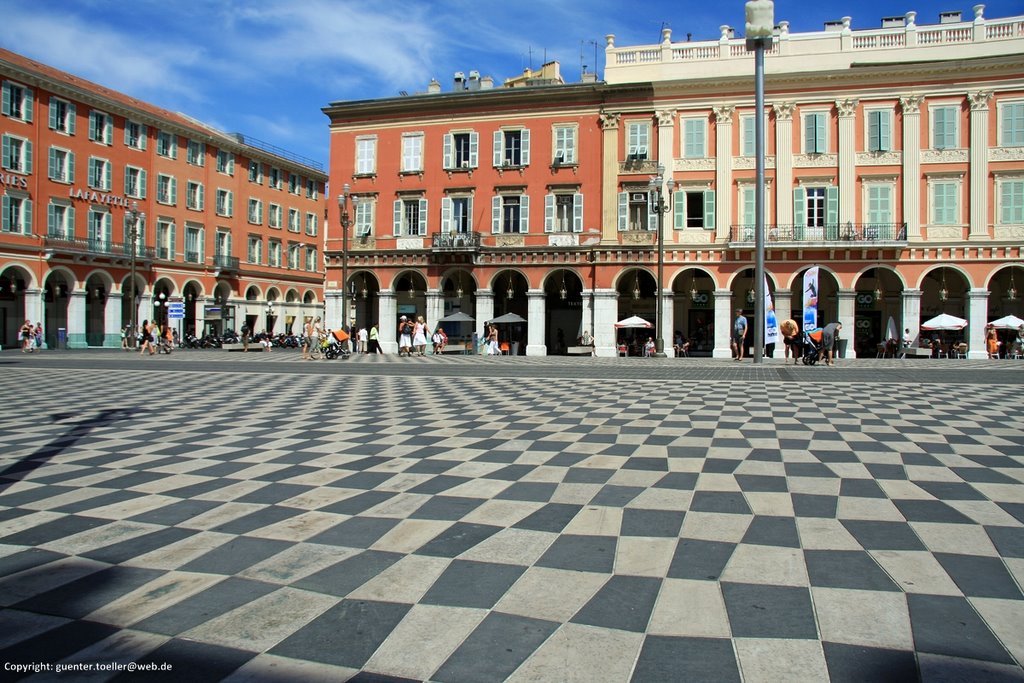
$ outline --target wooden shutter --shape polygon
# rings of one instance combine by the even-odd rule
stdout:
[[[492,198],[492,233],[501,233],[501,223],[502,197],[497,195]]]
[[[479,164],[478,154],[479,156],[479,134],[476,132],[470,132],[470,168],[477,168]]]
[[[454,167],[453,150],[453,135],[449,133],[443,136],[443,169],[450,169]]]
[[[806,227],[806,190],[802,187],[798,187],[793,190],[794,222],[795,226],[800,230],[799,235],[803,234],[802,228]]]
[[[401,236],[402,232],[403,204],[402,200],[395,200],[393,206],[393,236]]]
[[[553,232],[556,200],[555,194],[545,194],[544,232],[548,233]]]
[[[428,210],[428,200],[425,198],[420,198],[418,206],[419,211],[418,216],[418,223],[417,230],[419,235],[423,236],[427,234],[428,216],[427,212]]]
[[[499,130],[493,133],[493,167],[501,167],[503,163],[503,132]]]
[[[715,227],[716,217],[715,190],[706,190],[703,192],[704,216],[704,230],[713,230]]]
[[[530,163],[530,129],[524,128],[521,132],[521,164],[527,167]]]
[[[530,196],[525,194],[520,196],[520,208],[519,233],[527,233],[529,228],[529,210]]]
[[[682,191],[677,191],[673,196],[673,226],[675,230],[685,229],[686,225],[686,192]]]
[[[624,231],[628,229],[628,192],[620,192],[618,195],[618,231]]]
[[[441,222],[441,233],[448,233],[452,232],[452,199],[448,197],[442,197]]]
[[[579,233],[583,231],[584,214],[583,209],[583,203],[584,197],[582,193],[574,193],[573,198],[573,231]]]

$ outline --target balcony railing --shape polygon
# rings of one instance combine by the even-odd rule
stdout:
[[[222,254],[214,254],[214,265],[221,273],[232,272],[237,272],[240,267],[240,258]]]
[[[473,252],[479,250],[481,245],[481,234],[476,232],[466,233],[432,233],[431,250],[437,252]]]
[[[889,243],[906,243],[907,239],[906,223],[849,223],[819,226],[795,225],[766,225],[765,236],[765,245],[790,244],[847,244],[864,243],[868,244]],[[753,244],[755,240],[755,229],[753,225],[732,225],[730,235],[730,244]]]
[[[131,257],[131,244],[118,243],[94,238],[83,239],[56,237],[49,236],[44,238],[44,245],[45,249],[54,253],[87,254],[102,256]],[[139,245],[136,249],[136,258],[143,259],[152,259],[155,255],[154,248]]]

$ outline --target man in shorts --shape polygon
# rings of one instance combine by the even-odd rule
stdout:
[[[736,309],[736,318],[733,324],[733,341],[736,351],[735,360],[743,360],[745,341],[745,337],[747,333],[747,322],[742,309]]]
[[[824,357],[828,359],[824,362],[830,366],[834,366],[834,350],[838,343],[842,326],[842,322],[833,322],[824,327],[822,333],[822,344],[819,350],[819,362]]]

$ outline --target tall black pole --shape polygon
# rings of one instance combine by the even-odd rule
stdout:
[[[756,180],[755,210],[756,216],[755,239],[756,254],[755,271],[755,306],[753,363],[758,364],[763,360],[765,325],[765,303],[764,244],[765,226],[764,203],[765,181],[765,141],[764,118],[764,59],[765,49],[764,40],[758,40],[755,52],[755,134]]]
[[[133,201],[132,206],[129,212],[131,217],[131,222],[129,234],[130,238],[130,269],[129,292],[129,322],[130,326],[129,339],[129,346],[133,348],[136,346],[137,334],[136,308],[135,304],[136,292],[135,278],[136,274],[136,254],[138,214],[138,201]]]

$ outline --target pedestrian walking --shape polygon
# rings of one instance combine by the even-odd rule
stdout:
[[[427,343],[427,334],[426,336],[427,327],[423,316],[418,316],[413,328],[413,345],[418,356],[425,356],[425,351]]]
[[[740,361],[743,359],[745,343],[745,339],[747,332],[747,322],[742,309],[736,309],[736,317],[733,325],[733,341],[735,348],[735,354],[734,359]]]
[[[30,353],[33,351],[32,344],[34,337],[34,332],[30,320],[26,319],[20,329],[21,347],[21,351],[24,353]]]
[[[411,356],[412,352],[412,342],[414,327],[405,315],[400,317],[398,329],[399,343],[399,355]]]
[[[368,348],[368,353],[378,354],[383,353],[379,343],[379,330],[375,322],[371,327],[368,334],[368,339],[369,343]]]
[[[44,336],[43,331],[43,327],[41,323],[37,321],[34,329],[35,341],[35,348],[42,350],[43,346]]]
[[[360,327],[357,334],[358,344],[358,351],[362,354],[366,354],[368,349],[368,330],[364,327]]]
[[[142,344],[140,350],[140,355],[144,355],[148,349],[150,355],[154,355],[154,339],[153,335],[154,329],[154,325],[150,323],[148,319],[143,321],[140,335]]]

